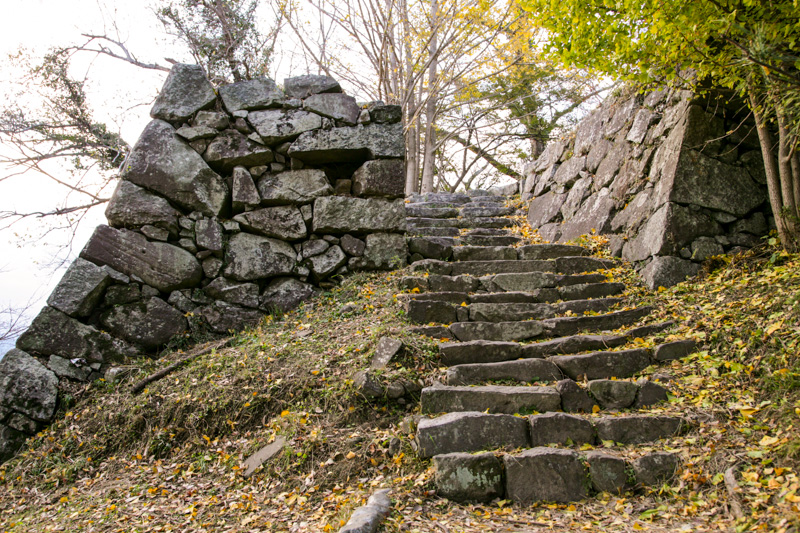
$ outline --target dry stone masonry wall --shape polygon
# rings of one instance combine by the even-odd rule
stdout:
[[[582,122],[573,135],[550,143],[540,157],[526,169],[523,197],[530,201],[528,220],[549,241],[566,242],[588,233],[610,234],[613,253],[635,263],[650,288],[673,285],[698,271],[700,262],[712,256],[755,245],[774,223],[767,200],[765,171],[755,130],[738,113],[743,108],[727,103],[721,98],[700,98],[685,90],[663,89],[644,95],[625,95],[611,98]]]
[[[391,269],[405,265],[404,149],[400,107],[376,102],[361,105],[342,91],[337,81],[325,76],[304,76],[286,79],[282,88],[267,78],[244,81],[214,89],[197,65],[175,65],[151,111],[152,118],[125,163],[119,185],[106,210],[108,225],[100,225],[50,296],[47,305],[0,363],[0,463],[14,454],[26,438],[50,422],[58,406],[59,380],[84,381],[99,378],[116,361],[153,352],[176,336],[198,329],[222,333],[258,322],[265,312],[291,309],[339,276],[355,270]]]

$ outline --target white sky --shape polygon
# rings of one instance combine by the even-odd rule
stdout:
[[[156,26],[157,22],[148,10],[149,0],[121,0],[111,13],[93,0],[3,0],[3,16],[0,22],[0,62],[6,63],[8,55],[23,47],[35,54],[43,54],[50,46],[81,43],[81,32],[113,32],[112,20],[116,20],[123,39],[146,60],[163,62],[160,53],[165,45],[153,39],[152,35],[164,35]],[[33,303],[31,317],[36,313],[63,272],[63,268],[53,271],[52,259],[55,253],[68,237],[69,232],[55,232],[38,241],[30,237],[42,232],[36,223],[14,226],[15,235],[3,234],[0,240],[0,308],[10,305],[17,307]],[[77,63],[79,76],[88,71],[96,82],[89,86],[90,94],[96,106],[96,119],[117,124],[124,139],[132,144],[148,121],[149,105],[127,110],[126,102],[149,101],[155,95],[163,82],[166,73],[141,70],[111,59],[86,57]],[[55,205],[63,196],[65,190],[50,185],[47,179],[29,173],[4,186],[0,204],[0,211]],[[71,258],[79,251],[97,224],[105,221],[101,207],[90,212],[72,244]],[[0,75],[3,94],[9,89],[7,72]]]

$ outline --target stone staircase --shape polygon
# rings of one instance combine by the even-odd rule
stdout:
[[[554,244],[523,245],[523,239],[508,229],[516,223],[510,198],[478,191],[467,194],[432,193],[411,198],[407,208],[412,275],[400,280],[405,293],[400,300],[415,331],[440,340],[441,364],[447,368],[445,382],[423,389],[420,400],[423,417],[417,425],[416,440],[420,457],[433,459],[438,494],[456,501],[487,501],[502,497],[524,504],[539,501],[565,502],[583,499],[596,492],[618,493],[663,482],[678,469],[678,457],[666,451],[639,452],[634,446],[646,444],[648,449],[659,448],[659,441],[687,430],[687,424],[679,417],[653,414],[642,410],[667,400],[667,389],[653,380],[640,376],[649,366],[684,356],[694,350],[693,340],[673,341],[650,350],[632,341],[667,330],[673,323],[635,326],[652,311],[647,307],[622,308],[625,285],[609,281],[604,271],[616,263],[592,256],[581,246]],[[602,443],[602,451],[592,448]]]

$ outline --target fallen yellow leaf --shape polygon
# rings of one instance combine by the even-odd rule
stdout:
[[[768,436],[764,436],[759,443],[759,445],[764,446],[771,446],[775,444],[779,441],[779,438],[775,437]]]
[[[357,456],[356,455],[355,453],[351,451],[346,456],[347,459],[352,459]]]

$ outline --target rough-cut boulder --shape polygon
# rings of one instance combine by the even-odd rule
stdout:
[[[0,464],[13,457],[16,452],[22,447],[27,436],[23,433],[0,423]]]
[[[281,107],[285,98],[283,91],[272,80],[265,78],[257,78],[219,87],[219,93],[225,107],[230,113],[243,110],[256,110],[277,107]]]
[[[188,329],[188,324],[182,313],[159,298],[151,298],[146,302],[139,302],[115,307],[100,316],[100,322],[106,330],[131,343],[142,347],[148,350],[152,350],[164,345],[173,337],[182,333]]]
[[[371,124],[366,126],[362,126],[335,128],[328,130],[318,130],[302,134],[289,148],[289,155],[309,164],[339,163],[361,161],[369,159],[404,158],[405,152],[401,124]]]
[[[232,208],[235,213],[255,208],[260,205],[261,199],[252,177],[248,170],[244,167],[234,167],[232,179]]]
[[[392,232],[404,232],[406,228],[405,205],[403,200],[390,201],[379,199],[368,199],[337,197],[332,196],[319,198],[314,203],[314,211],[313,228],[314,232],[353,233]]]
[[[398,198],[404,196],[405,180],[405,162],[399,158],[394,160],[375,160],[364,163],[353,175],[353,193],[357,196],[375,196],[391,198]]]
[[[488,502],[503,495],[503,469],[501,461],[491,453],[475,454],[457,453],[439,455],[434,458],[435,474],[435,482],[438,495],[459,502],[471,501]]]
[[[149,242],[143,235],[125,230],[118,230],[102,225],[97,228],[81,253],[81,257],[99,265],[107,265],[125,274],[136,276],[148,284],[166,293],[175,290],[193,287],[200,283],[203,273],[201,265],[191,253],[170,244]]]
[[[648,288],[654,290],[661,286],[665,287],[669,287],[684,281],[688,278],[698,274],[701,265],[672,256],[664,256],[662,257],[654,257],[652,261],[645,267],[641,274]]]
[[[18,349],[13,349],[6,353],[0,363],[0,408],[5,408],[22,414],[30,419],[42,422],[48,422],[52,417],[56,409],[58,377],[28,353]]]
[[[214,219],[205,218],[195,222],[195,241],[198,247],[214,252],[220,252],[223,248],[222,226]]]
[[[198,315],[205,319],[212,331],[223,334],[258,324],[263,317],[263,313],[257,310],[241,307],[224,302],[217,301],[213,304],[202,308],[197,311]]]
[[[608,189],[602,189],[597,193],[590,196],[569,221],[567,221],[560,227],[561,233],[559,240],[564,241],[569,241],[585,234],[592,234],[594,229],[597,234],[605,233],[611,221],[611,217],[614,207],[614,202],[609,193]]]
[[[328,248],[324,253],[311,257],[308,261],[311,271],[315,279],[322,280],[335,273],[337,269],[344,265],[347,261],[347,256],[339,246],[335,245]]]
[[[47,300],[47,304],[73,317],[84,317],[89,315],[101,300],[106,289],[112,282],[112,278],[107,270],[81,258],[77,258],[66,272]]]
[[[287,96],[294,98],[306,98],[312,95],[322,93],[337,93],[341,92],[341,88],[338,82],[334,79],[328,76],[320,75],[306,75],[302,76],[294,77],[284,79],[284,90]]]
[[[255,210],[233,217],[241,226],[258,234],[283,240],[292,241],[305,238],[307,234],[305,222],[299,208],[295,206],[279,206]]]
[[[204,288],[204,292],[207,296],[233,304],[255,308],[259,307],[259,287],[254,283],[244,283],[232,281],[220,276]]]
[[[341,121],[348,125],[356,125],[361,110],[352,96],[339,93],[328,93],[326,94],[316,94],[309,97],[304,100],[303,105],[304,109],[310,110],[319,115]]]
[[[26,332],[21,335],[17,342],[17,348],[27,352],[43,356],[57,355],[69,359],[83,359],[89,362],[99,362],[110,361],[138,355],[139,351],[126,343],[92,327],[81,323],[58,310],[46,306],[40,312]]]
[[[211,167],[220,171],[231,172],[233,168],[240,165],[248,167],[264,165],[273,161],[274,155],[271,149],[254,142],[241,133],[235,130],[225,130],[218,135],[209,145],[203,156]]]
[[[528,221],[533,228],[538,228],[555,220],[567,198],[567,194],[557,194],[551,191],[532,200],[529,207]]]
[[[249,113],[247,119],[267,145],[271,145],[294,139],[304,132],[322,128],[322,118],[316,114],[301,110],[267,110]]]
[[[118,185],[105,211],[105,215],[111,227],[135,229],[145,225],[150,225],[167,230],[172,234],[178,234],[178,218],[181,214],[170,205],[168,201],[136,185],[129,181],[123,180]]]
[[[690,244],[693,239],[699,236],[713,236],[722,233],[720,225],[703,213],[672,203],[667,203],[652,215],[635,238],[626,243],[623,252],[623,257],[631,261],[639,261],[655,255],[670,255],[677,254],[681,248]]]
[[[229,190],[223,179],[208,166],[201,156],[176,135],[174,128],[167,123],[160,120],[153,120],[145,129],[127,159],[121,177],[126,180],[160,194],[184,208],[198,211],[215,217],[224,211]]]
[[[244,233],[238,233],[231,237],[226,250],[225,258],[227,265],[224,270],[226,276],[241,281],[247,281],[292,274],[296,264],[296,253],[289,243],[275,239]]]
[[[380,124],[384,124],[399,123],[402,119],[402,107],[398,105],[387,105],[381,102],[372,102],[366,107],[372,122]]]
[[[355,257],[351,258],[350,263],[351,268],[358,270],[389,270],[397,268],[403,268],[406,264],[406,258],[408,254],[408,250],[405,237],[400,234],[374,233],[366,236],[366,245],[363,254],[359,257]]]
[[[506,476],[507,497],[520,505],[541,501],[569,502],[584,499],[588,494],[586,468],[577,453],[571,450],[536,447],[515,455],[504,455]]]
[[[261,296],[260,305],[261,309],[276,309],[285,312],[293,309],[300,305],[300,303],[310,298],[316,291],[312,285],[303,282],[295,278],[275,278],[264,290]]]
[[[151,117],[169,121],[185,121],[198,111],[212,106],[216,100],[216,95],[213,88],[207,79],[202,68],[198,65],[176,64],[172,68],[158,97],[150,113]]]
[[[258,190],[262,198],[261,203],[269,206],[276,205],[308,203],[319,197],[331,195],[333,190],[323,170],[305,169],[265,175],[258,183]]]

